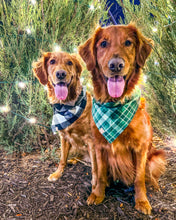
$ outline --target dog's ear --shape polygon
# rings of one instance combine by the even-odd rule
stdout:
[[[137,36],[138,40],[136,52],[136,63],[142,68],[144,65],[146,60],[150,54],[154,45],[154,43],[152,39],[144,37],[138,30],[137,32]]]
[[[71,55],[74,62],[75,63],[77,72],[79,75],[79,77],[82,71],[82,67],[76,55],[74,54]]]
[[[38,79],[41,84],[46,85],[48,82],[48,75],[46,67],[46,64],[48,60],[50,57],[51,53],[47,52],[48,53],[43,53],[42,57],[36,62],[35,63],[34,61],[32,65],[34,74]]]
[[[95,68],[96,62],[93,52],[92,47],[92,38],[89,38],[84,44],[79,46],[78,50],[81,57],[83,59],[86,64],[87,69],[90,71],[91,71]]]
[[[96,67],[96,44],[98,37],[99,32],[101,31],[101,27],[99,27],[95,32],[93,36],[87,40],[84,44],[79,46],[78,50],[80,55],[86,64],[88,70],[91,71]]]

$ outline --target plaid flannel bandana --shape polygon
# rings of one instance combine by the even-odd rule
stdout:
[[[102,104],[94,99],[93,100],[93,104],[92,113],[94,121],[101,134],[105,137],[108,142],[111,143],[122,133],[129,124],[134,116],[138,108],[140,100],[141,93],[140,89],[136,89],[131,98],[125,100],[125,103],[121,104],[121,102],[119,101],[115,103],[114,102],[110,102]]]
[[[79,95],[78,99],[74,105],[55,104],[53,105],[53,109],[54,113],[51,127],[54,134],[55,134],[57,130],[61,130],[66,128],[69,126],[79,118],[83,112],[85,108],[87,101],[86,90],[87,89],[83,88],[80,95]]]

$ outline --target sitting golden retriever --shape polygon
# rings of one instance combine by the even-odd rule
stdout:
[[[92,113],[93,117],[91,125],[95,141],[97,164],[97,184],[88,199],[88,204],[99,204],[104,200],[105,194],[105,189],[108,184],[109,175],[115,180],[118,179],[129,185],[134,183],[135,191],[135,208],[145,214],[151,214],[151,207],[146,195],[145,181],[148,181],[156,187],[158,187],[158,179],[165,169],[165,158],[163,150],[156,150],[152,144],[152,129],[149,116],[145,109],[145,99],[140,99],[140,90],[136,88],[143,67],[147,58],[151,52],[153,41],[143,36],[134,24],[126,25],[116,25],[103,28],[98,28],[91,37],[84,44],[79,47],[79,53],[85,62],[89,71],[91,71],[94,90],[94,96]]]
[[[38,61],[33,63],[33,70],[36,77],[37,77],[41,84],[47,85],[48,97],[51,104],[53,105],[54,113],[52,124],[52,129],[54,132],[59,131],[60,138],[61,142],[61,156],[59,166],[57,170],[52,174],[48,178],[49,181],[56,181],[62,174],[66,165],[67,161],[68,154],[71,147],[75,147],[80,149],[81,151],[85,151],[84,148],[89,151],[90,156],[92,165],[92,183],[93,187],[95,186],[96,170],[96,165],[94,145],[90,126],[91,110],[92,106],[91,95],[87,92],[83,88],[80,82],[80,77],[82,70],[81,64],[78,60],[75,55],[72,55],[65,52],[48,52],[43,54],[43,55]]]

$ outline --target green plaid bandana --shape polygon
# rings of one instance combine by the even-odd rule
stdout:
[[[100,132],[106,139],[109,143],[112,143],[125,129],[129,124],[134,116],[138,108],[140,100],[141,93],[140,89],[136,89],[131,98],[130,99],[126,99],[124,103],[122,105],[121,101],[116,102],[116,103],[112,102],[104,103],[102,104],[94,99],[93,100],[92,115],[95,123]]]

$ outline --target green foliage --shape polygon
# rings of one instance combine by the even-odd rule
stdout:
[[[42,51],[53,51],[57,43],[64,51],[73,52],[80,42],[86,40],[92,28],[97,24],[99,20],[104,14],[103,7],[103,3],[98,3],[98,1],[84,0],[51,0],[37,1],[33,5],[31,0],[10,1],[0,0],[0,146],[10,152],[17,151],[30,151],[39,143],[38,138],[45,135],[50,132],[50,127],[52,115],[52,109],[48,102],[45,90],[34,77],[32,71],[32,62],[40,57]],[[38,125],[31,124],[29,120],[32,117],[36,117]],[[3,113],[3,105],[9,106],[11,111]],[[20,88],[18,83],[22,81],[26,83],[26,87],[23,89]],[[94,4],[94,10],[89,9],[91,4]]]
[[[0,146],[9,151],[10,153],[14,151],[30,151],[40,143],[40,139],[46,139],[47,134],[51,134],[50,126],[52,115],[52,109],[48,102],[46,91],[33,76],[31,63],[39,58],[42,51],[53,51],[55,46],[58,45],[65,51],[74,52],[80,42],[84,42],[97,24],[100,18],[105,15],[103,3],[97,0],[67,0],[63,1],[59,0],[47,0],[41,1],[37,0],[33,5],[31,0],[8,1],[0,0]],[[155,129],[163,134],[175,134],[176,114],[176,76],[175,72],[176,68],[176,15],[175,11],[176,7],[174,1],[160,0],[148,1],[141,1],[140,6],[134,6],[127,1],[123,1],[126,22],[135,21],[145,35],[153,39],[155,43],[154,50],[143,73],[147,76],[147,81],[144,89],[148,104],[148,109],[152,118],[153,125]],[[82,75],[84,79],[83,85],[90,85],[88,89],[92,90],[89,74],[84,70]],[[18,83],[22,81],[26,83],[26,88],[20,89]],[[31,117],[35,117],[38,124],[31,124],[29,120]],[[4,113],[2,106],[9,106],[11,111]],[[90,9],[90,4],[94,4],[94,10]]]
[[[144,34],[146,36],[154,40],[155,46],[152,54],[143,72],[147,78],[145,85],[145,95],[147,99],[148,105],[148,110],[151,116],[154,129],[164,135],[176,135],[176,12],[176,5],[174,1],[162,0],[150,0],[148,1],[139,1],[142,3],[138,6],[135,6],[129,3],[129,1],[123,1],[124,4],[123,7],[125,13],[126,23],[129,23],[130,21],[134,21]]]

